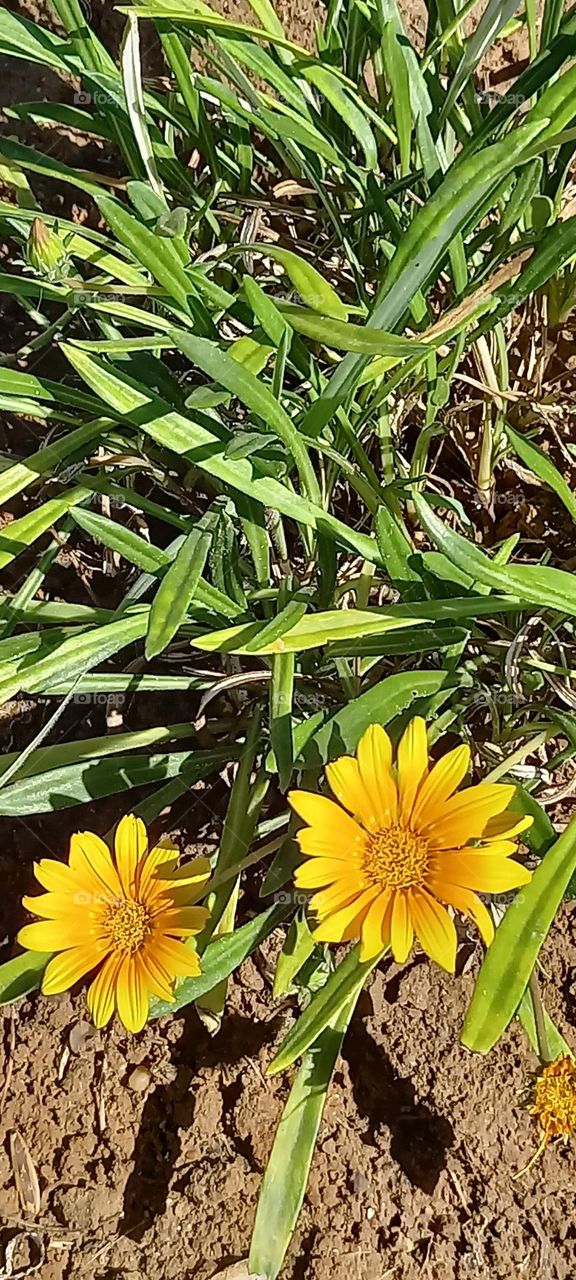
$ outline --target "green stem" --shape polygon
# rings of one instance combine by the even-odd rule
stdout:
[[[529,989],[533,1005],[538,1047],[539,1055],[543,1063],[548,1063],[553,1060],[553,1056],[550,1051],[543,1004],[538,980],[535,969],[533,970],[529,982]]]

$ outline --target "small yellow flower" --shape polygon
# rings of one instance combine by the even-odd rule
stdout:
[[[530,872],[509,856],[517,851],[513,837],[531,825],[532,818],[504,813],[514,794],[515,786],[484,783],[456,792],[470,767],[470,749],[462,744],[429,768],[426,726],[417,716],[408,726],[399,743],[394,764],[391,740],[381,725],[372,725],[360,740],[355,757],[344,755],[326,767],[326,777],[337,802],[327,797],[302,791],[291,791],[288,801],[307,825],[296,836],[307,859],[294,873],[298,889],[315,890],[310,904],[318,919],[314,934],[319,941],[336,942],[361,938],[361,960],[372,959],[389,944],[398,963],[406,961],[416,936],[428,955],[449,971],[454,972],[457,941],[455,924],[441,902],[471,916],[488,945],[495,930],[489,913],[475,891],[501,893],[530,882]]]
[[[106,1026],[116,1009],[124,1026],[133,1033],[142,1029],[148,1019],[150,995],[172,1002],[175,976],[198,976],[201,967],[196,953],[177,939],[194,936],[201,930],[208,916],[206,908],[190,905],[200,897],[211,870],[207,858],[198,858],[178,868],[179,850],[167,840],[149,851],[146,829],[141,819],[131,814],[123,818],[116,829],[113,855],[101,837],[86,831],[71,837],[68,865],[46,858],[34,866],[37,879],[48,892],[36,898],[23,898],[23,905],[43,920],[24,926],[17,939],[28,950],[58,952],[47,964],[42,983],[43,994],[52,995],[65,991],[92,970],[99,969],[87,992],[88,1007],[97,1027]]]
[[[543,1132],[545,1145],[554,1137],[561,1137],[567,1140],[576,1134],[576,1065],[570,1056],[560,1056],[543,1068],[535,1083],[531,1113],[536,1116]]]

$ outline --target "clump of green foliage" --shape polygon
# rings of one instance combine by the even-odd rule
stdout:
[[[144,0],[129,7],[118,66],[87,23],[78,0],[53,0],[62,35],[2,10],[0,53],[47,67],[75,86],[74,101],[14,104],[13,119],[95,135],[116,151],[114,173],[87,173],[7,136],[0,144],[0,225],[13,254],[0,286],[20,309],[32,337],[0,363],[0,409],[33,424],[41,443],[33,455],[3,455],[0,494],[14,516],[0,537],[0,699],[22,695],[52,699],[55,713],[24,754],[0,758],[0,815],[39,815],[148,785],[137,812],[150,822],[196,783],[237,762],[224,830],[214,861],[211,925],[203,939],[203,975],[178,987],[177,1007],[197,999],[214,1020],[223,1012],[227,976],[284,919],[291,920],[274,994],[297,990],[304,1008],[275,1064],[283,1068],[302,1058],[264,1182],[250,1260],[254,1272],[276,1277],[299,1211],[327,1086],[365,971],[353,952],[335,967],[311,940],[304,913],[289,889],[297,853],[280,796],[302,775],[312,785],[323,763],[355,747],[367,724],[387,724],[394,739],[414,713],[433,721],[432,738],[464,733],[498,780],[528,762],[517,804],[536,818],[529,838],[538,867],[530,888],[515,899],[489,950],[464,1032],[469,1047],[488,1050],[518,1010],[533,1039],[543,1018],[525,993],[542,943],[575,867],[572,828],[558,840],[538,799],[537,751],[546,749],[549,769],[576,751],[576,721],[568,695],[576,597],[573,573],[554,563],[555,548],[512,535],[487,539],[505,458],[553,499],[568,522],[576,517],[573,491],[547,449],[537,385],[529,396],[531,415],[516,415],[512,379],[531,362],[517,344],[519,318],[531,317],[529,344],[544,344],[547,325],[569,325],[574,297],[576,218],[570,211],[570,174],[576,135],[576,12],[547,1],[539,38],[532,4],[525,6],[531,57],[513,87],[498,99],[484,95],[476,68],[512,23],[515,5],[491,0],[471,36],[463,28],[472,6],[431,5],[423,48],[412,47],[395,0],[340,0],[329,5],[314,54],[289,40],[269,0],[252,0],[253,26],[222,18],[200,0]],[[198,691],[211,746],[189,722],[42,745],[69,701]],[[107,557],[123,590],[115,607],[59,599],[53,575],[63,545]],[[45,957],[25,955],[0,967],[0,996],[10,1000],[38,986]],[[100,216],[80,223],[42,206],[47,178],[86,200]],[[164,54],[165,76],[151,80],[142,68],[141,20],[153,22]],[[236,908],[242,879],[263,866],[261,914],[242,923]],[[528,637],[538,614],[537,645]]]

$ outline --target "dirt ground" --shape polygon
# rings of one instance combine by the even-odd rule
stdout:
[[[150,1025],[140,1037],[129,1037],[117,1027],[106,1033],[88,1033],[81,997],[26,1001],[3,1015],[4,1136],[0,1150],[0,1208],[4,1221],[4,1243],[14,1236],[19,1250],[42,1251],[41,1279],[144,1277],[154,1280],[205,1280],[247,1253],[260,1182],[288,1086],[287,1081],[262,1074],[292,1014],[291,1002],[273,1005],[265,957],[246,962],[234,985],[220,1035],[211,1040],[193,1013]],[[387,962],[376,975],[355,1016],[328,1097],[305,1204],[284,1270],[286,1280],[481,1280],[571,1280],[576,1272],[574,1209],[575,1149],[554,1146],[523,1179],[513,1180],[535,1150],[536,1132],[522,1101],[535,1060],[518,1028],[512,1030],[488,1058],[473,1057],[457,1043],[479,957],[476,951],[466,975],[452,979],[418,956],[403,969]],[[566,908],[548,944],[543,961],[553,1011],[566,1028],[572,996],[576,915]],[[37,1218],[23,1219],[8,1152],[14,1133],[24,1140],[38,1175],[42,1202]]]
[[[290,1080],[264,1077],[266,1066],[295,1013],[294,1001],[272,999],[269,954],[247,961],[233,983],[221,1032],[212,1040],[193,1012],[152,1025],[136,1038],[116,1026],[104,1033],[91,1032],[84,1021],[83,996],[27,1000],[0,1013],[0,1277],[35,1274],[43,1280],[142,1278],[146,1280],[206,1280],[247,1254],[260,1183]],[[550,1147],[529,1174],[514,1180],[535,1149],[538,1136],[523,1101],[536,1060],[517,1025],[487,1058],[472,1057],[458,1042],[480,957],[479,948],[465,940],[454,980],[417,955],[403,970],[385,961],[357,1009],[329,1094],[304,1207],[283,1274],[289,1280],[573,1280],[576,1273],[576,1227],[573,1220],[576,1157],[574,1148]],[[77,820],[73,813],[3,826],[0,836],[0,959],[8,958],[21,917],[20,895],[32,889],[32,861],[48,849],[60,857]],[[573,906],[565,906],[543,953],[543,984],[551,1012],[576,1048],[573,1025],[576,918]],[[53,78],[13,62],[0,77],[1,102],[47,97],[55,91]],[[13,1164],[23,1142],[38,1176],[40,1209],[24,1217]],[[278,7],[291,35],[310,46],[321,6],[313,0],[297,8],[282,0]],[[196,806],[180,816],[176,831],[190,853],[204,835]],[[110,4],[91,3],[95,25],[111,48],[119,29]],[[524,51],[508,45],[493,78],[501,78]],[[104,831],[119,814],[98,808],[92,829]],[[8,3],[10,8],[42,17],[46,5]],[[12,732],[6,722],[0,724],[0,750],[13,748]],[[32,732],[33,704],[29,728],[24,715],[14,742]],[[409,16],[412,31],[421,31],[421,16],[415,7]],[[89,143],[83,165],[94,165],[95,144]],[[259,909],[253,897],[240,903],[240,911]],[[99,726],[86,723],[79,733],[98,733]],[[93,815],[83,810],[80,825],[89,826]],[[223,10],[238,13],[238,5],[226,3]]]

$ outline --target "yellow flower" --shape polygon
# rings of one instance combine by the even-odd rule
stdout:
[[[515,792],[514,786],[483,783],[455,793],[470,767],[470,750],[462,744],[429,768],[426,725],[418,716],[410,722],[398,745],[395,765],[390,739],[381,725],[372,725],[359,741],[356,757],[342,756],[326,767],[326,777],[336,800],[303,791],[291,791],[288,801],[307,825],[296,836],[306,860],[295,872],[296,888],[315,891],[310,904],[317,917],[316,939],[332,943],[361,938],[361,960],[370,960],[389,944],[397,962],[404,963],[410,952],[415,935],[430,957],[452,973],[455,967],[457,937],[454,922],[441,902],[471,916],[488,945],[494,932],[490,914],[475,892],[496,893],[510,890],[530,881],[530,872],[510,857],[517,849],[512,837],[530,826],[532,819],[504,813]]]
[[[149,850],[146,829],[142,821],[130,813],[119,822],[115,835],[114,856],[100,836],[87,832],[72,835],[68,864],[45,858],[34,867],[37,879],[48,892],[36,898],[23,898],[23,905],[43,920],[24,926],[17,938],[26,949],[61,953],[50,960],[43,976],[42,991],[49,996],[65,991],[92,970],[99,969],[87,993],[88,1008],[98,1028],[108,1023],[115,1009],[128,1031],[140,1031],[148,1019],[150,995],[172,1002],[175,976],[198,976],[201,967],[196,953],[177,939],[193,936],[201,930],[209,914],[205,908],[191,905],[200,895],[211,870],[207,858],[199,858],[178,868],[179,850],[167,841]]]
[[[567,1140],[576,1134],[576,1065],[570,1056],[559,1056],[556,1060],[546,1065],[537,1078],[534,1088],[533,1105],[530,1112],[536,1115],[544,1136],[544,1146],[553,1138],[562,1137]]]

